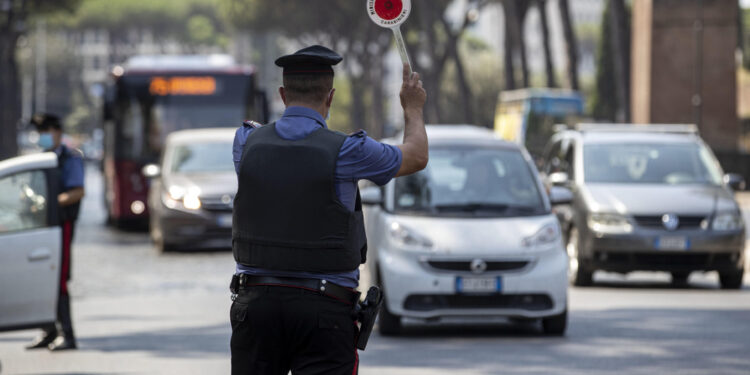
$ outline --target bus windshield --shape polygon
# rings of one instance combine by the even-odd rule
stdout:
[[[213,85],[202,91],[200,86],[187,86],[187,89],[176,84],[155,91],[154,84],[158,80],[168,80],[169,78],[149,76],[133,76],[123,77],[118,84],[118,90],[114,111],[117,142],[115,146],[117,156],[121,159],[136,160],[156,160],[160,155],[166,136],[173,131],[186,129],[239,126],[246,119],[266,120],[257,108],[252,85],[251,76],[243,75],[216,74],[203,77],[182,77],[183,79],[204,80],[210,79]]]

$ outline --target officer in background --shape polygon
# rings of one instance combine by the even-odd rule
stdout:
[[[382,186],[395,177],[414,173],[426,167],[428,158],[427,139],[422,114],[426,96],[417,73],[409,75],[406,65],[400,96],[405,115],[405,133],[402,145],[394,146],[377,142],[361,131],[348,136],[328,130],[325,119],[329,114],[334,95],[332,66],[342,61],[342,57],[330,49],[315,45],[277,59],[275,64],[283,68],[283,86],[278,89],[287,110],[277,122],[263,126],[249,121],[236,132],[233,152],[239,183],[234,205],[233,250],[237,268],[233,281],[235,295],[230,314],[232,327],[231,349],[233,374],[315,374],[357,374],[358,357],[355,345],[359,329],[352,317],[352,309],[358,298],[359,265],[366,260],[366,241],[357,181],[365,178]]]
[[[74,234],[75,222],[78,216],[81,201],[84,195],[84,167],[81,153],[62,144],[62,127],[59,117],[49,114],[40,114],[33,117],[31,122],[39,133],[38,145],[47,152],[55,152],[58,157],[59,183],[58,198],[60,217],[60,225],[62,229],[62,258],[60,264],[60,277],[57,307],[57,323],[43,329],[42,335],[25,348],[29,349],[46,348],[53,351],[74,349],[77,347],[72,325],[70,306],[70,301],[67,284],[70,279],[71,261],[71,246]]]

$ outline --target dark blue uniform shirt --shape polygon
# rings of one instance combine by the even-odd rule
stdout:
[[[335,173],[335,184],[336,194],[345,207],[353,211],[355,206],[357,182],[362,179],[367,179],[379,185],[384,185],[394,177],[400,168],[402,160],[402,155],[399,148],[378,142],[371,138],[362,130],[349,136],[344,142],[339,153]],[[285,139],[294,140],[302,139],[321,127],[327,127],[324,119],[317,111],[304,107],[288,107],[281,118],[276,123],[276,130],[279,136]],[[299,272],[275,271],[249,267],[237,263],[237,273],[267,276],[286,277],[294,277],[324,279],[346,287],[354,288],[358,286],[359,274],[358,269],[343,273],[327,274]],[[233,147],[233,157],[235,168],[239,174],[239,164],[247,137],[255,129],[246,125],[238,129],[235,136]]]
[[[76,151],[71,149],[64,150],[66,146],[60,145],[54,151],[59,157],[63,151],[67,151],[68,157],[64,159],[64,161],[61,167],[61,175],[63,192],[84,186],[84,168],[83,161],[80,154]]]

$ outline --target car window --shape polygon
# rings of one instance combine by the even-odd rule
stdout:
[[[234,164],[232,158],[232,144],[228,142],[215,142],[211,143],[196,143],[176,146],[172,154],[169,171],[179,173],[221,172],[230,172],[235,170]]]
[[[394,207],[396,211],[441,216],[517,216],[527,214],[541,214],[547,212],[531,168],[521,151],[492,148],[448,147],[438,147],[430,150],[430,160],[426,169],[416,174],[399,178],[395,181]]]
[[[43,171],[30,171],[19,173],[0,179],[0,233],[5,233],[35,229],[47,226],[47,213],[48,209],[46,179]]]
[[[624,144],[589,144],[584,147],[584,178],[586,182],[595,183],[647,183],[670,184],[684,184],[705,183],[717,185],[721,184],[721,174],[714,157],[706,147],[701,144],[693,143],[670,144],[666,143],[626,143]]]

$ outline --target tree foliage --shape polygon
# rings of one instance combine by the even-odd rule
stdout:
[[[27,32],[27,25],[31,16],[62,10],[71,11],[79,4],[79,0],[5,0],[0,7],[0,160],[17,155],[18,150],[16,141],[18,128],[20,120],[20,98],[19,71],[16,59],[16,54],[19,38]]]
[[[203,45],[215,44],[224,45],[227,39],[225,24],[218,10],[219,0],[83,0],[80,6],[73,15],[57,14],[50,18],[50,25],[71,29],[103,29],[116,36],[125,34],[129,31],[134,29],[149,30],[161,41],[172,39],[189,44]]]
[[[308,0],[303,3],[293,0],[279,0],[271,2],[260,0],[222,0],[220,9],[222,13],[236,28],[248,32],[276,32],[302,44],[321,44],[334,49],[345,57],[341,66],[347,74],[351,99],[349,106],[351,129],[365,128],[375,137],[382,135],[382,127],[384,122],[385,104],[383,97],[384,56],[391,44],[391,35],[388,31],[377,26],[368,19],[363,2],[347,0]]]

